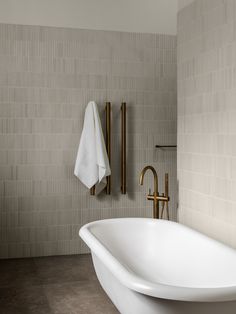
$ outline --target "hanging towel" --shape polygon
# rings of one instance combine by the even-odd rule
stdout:
[[[91,100],[88,104],[85,112],[84,123],[75,165],[74,175],[79,178],[82,183],[89,189],[95,184],[95,193],[97,194],[105,188],[106,184],[106,176],[109,176],[111,173],[109,162],[105,145],[102,128],[97,106],[95,102]]]

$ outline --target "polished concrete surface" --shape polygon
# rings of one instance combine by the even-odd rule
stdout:
[[[87,254],[85,255],[79,255],[63,256],[22,259],[0,260],[0,313],[3,314],[98,314],[117,314],[118,312],[98,283],[92,264],[91,256]]]

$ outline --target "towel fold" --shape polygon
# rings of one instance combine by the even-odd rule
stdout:
[[[84,185],[90,189],[95,184],[95,193],[98,194],[105,188],[106,184],[106,176],[109,176],[111,173],[109,162],[105,145],[101,123],[97,106],[95,102],[91,100],[88,104],[85,112],[84,123],[77,155],[74,172],[74,175],[79,178]]]

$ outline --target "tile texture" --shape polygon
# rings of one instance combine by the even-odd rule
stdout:
[[[105,293],[98,282],[93,267],[90,255],[75,255],[71,256],[66,256],[20,259],[9,259],[0,261],[0,275],[2,279],[0,283],[0,301],[1,313],[6,314],[85,314],[116,314],[118,312]]]
[[[236,96],[236,35],[236,2],[229,0],[222,1],[198,0],[181,10],[178,15],[178,50],[177,54],[178,64],[178,169],[179,195],[179,217],[180,221],[230,245],[236,248],[236,166],[236,108],[235,104]]]
[[[155,150],[155,144],[176,144],[176,117],[177,113],[176,82],[176,36],[141,34],[30,26],[0,24],[0,221],[0,257],[6,258],[71,254],[87,252],[87,248],[78,237],[78,230],[84,224],[93,220],[116,217],[143,216],[152,216],[152,203],[145,200],[145,194],[152,185],[151,175],[146,176],[144,188],[138,185],[138,177],[141,170],[147,163],[155,166],[160,176],[160,186],[163,191],[164,173],[170,173],[170,201],[171,218],[176,219],[176,151]],[[104,102],[112,101],[112,196],[90,197],[88,190],[72,175],[83,123],[85,105],[91,100],[96,100],[102,117],[104,117]],[[122,101],[127,101],[127,195],[120,195],[120,105]]]

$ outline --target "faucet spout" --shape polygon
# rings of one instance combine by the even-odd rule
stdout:
[[[165,177],[165,194],[163,193],[159,194],[158,189],[158,178],[156,170],[152,166],[148,165],[149,166],[144,167],[140,174],[139,181],[140,185],[143,185],[144,179],[145,174],[147,170],[151,170],[153,174],[154,184],[154,191],[155,192],[151,193],[151,189],[147,197],[147,199],[153,201],[153,218],[159,218],[159,202],[163,203],[162,204],[162,208],[161,219],[163,216],[164,209],[166,205],[167,217],[169,220],[169,213],[168,204],[170,197],[169,199],[168,192],[169,191],[168,184],[168,175],[166,172]]]
[[[147,170],[151,170],[153,174],[154,182],[154,191],[153,195],[148,195],[148,197],[152,197],[153,203],[153,218],[159,218],[159,209],[158,192],[158,178],[156,170],[152,166],[148,165],[149,166],[144,167],[142,171],[141,172],[139,180],[140,185],[143,185],[144,177]]]
[[[141,172],[139,180],[140,185],[143,185],[144,177],[147,170],[151,170],[153,174],[154,180],[154,193],[157,194],[158,192],[158,178],[156,170],[155,171],[154,167],[150,166],[146,166],[146,168],[145,166]]]

